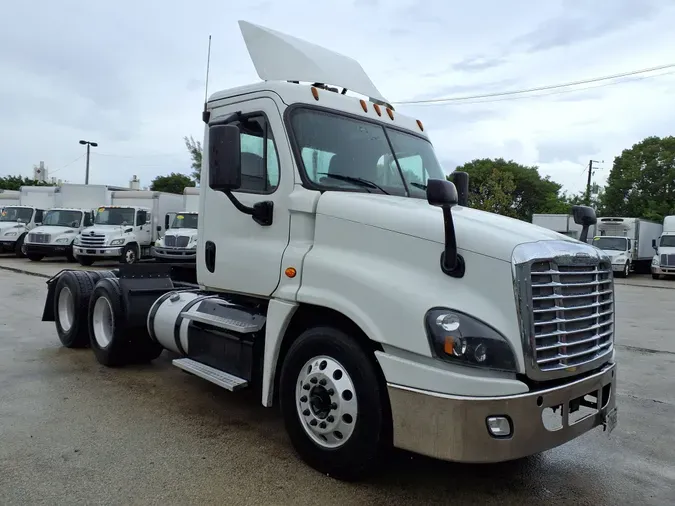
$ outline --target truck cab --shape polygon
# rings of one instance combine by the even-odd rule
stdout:
[[[152,250],[152,255],[157,261],[166,262],[184,262],[192,264],[196,262],[196,251],[198,239],[199,201],[199,188],[191,187],[185,187],[183,197],[183,210],[176,214],[172,213],[166,216],[166,232],[164,236],[157,239]]]
[[[73,254],[80,264],[86,266],[91,265],[98,260],[118,260],[122,263],[132,264],[139,260],[145,251],[149,251],[155,236],[150,208],[136,207],[114,206],[100,206],[96,212],[92,225],[83,229],[73,242]]]
[[[662,276],[670,277],[675,275],[675,215],[664,217],[663,226],[663,231],[660,237],[652,242],[652,246],[655,253],[652,260],[651,271],[653,279],[658,279]]]
[[[25,256],[24,249],[24,243],[27,233],[41,224],[44,214],[44,209],[40,209],[32,206],[22,206],[5,206],[0,213],[0,250],[4,252],[14,252],[16,256],[21,258]]]
[[[64,256],[70,261],[74,261],[73,250],[73,244],[77,236],[83,229],[92,225],[93,210],[87,209],[55,208],[47,211],[40,226],[34,228],[26,237],[24,244],[25,253],[30,261],[39,261],[46,257],[53,257]]]
[[[100,364],[116,366],[154,360],[164,349],[172,351],[174,366],[229,390],[254,388],[265,407],[279,404],[289,438],[298,455],[313,468],[341,479],[359,479],[376,469],[391,445],[440,459],[473,463],[506,461],[549,450],[597,427],[615,428],[616,369],[614,346],[614,288],[609,257],[591,245],[524,222],[470,208],[467,204],[468,174],[445,174],[422,122],[396,111],[355,60],[296,38],[243,21],[240,26],[248,51],[263,82],[216,93],[209,98],[202,116],[205,128],[199,207],[196,285],[175,283],[169,265],[124,265],[111,273],[67,272],[50,280],[43,320],[54,321],[60,341],[67,347],[90,346]],[[575,206],[573,213],[584,238],[596,220],[593,209]],[[90,286],[75,299],[69,287]],[[73,307],[88,309],[71,320]],[[553,425],[547,424],[546,409],[554,415]]]
[[[629,237],[621,236],[595,236],[592,241],[592,245],[599,249],[611,259],[612,269],[617,276],[628,277],[630,273],[633,255],[633,248],[632,241]]]

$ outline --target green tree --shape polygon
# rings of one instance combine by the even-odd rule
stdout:
[[[192,171],[191,176],[198,184],[200,181],[202,162],[202,146],[200,142],[193,139],[191,135],[190,137],[185,136],[184,139],[185,144],[190,154],[191,160],[192,160],[191,165]]]
[[[519,164],[511,160],[507,161],[503,158],[491,159],[475,159],[456,169],[469,173],[469,201],[486,202],[485,192],[495,191],[494,201],[501,213],[530,222],[534,213],[569,213],[569,203],[561,191],[561,185],[551,180],[548,176],[541,177],[536,166],[529,167]],[[500,189],[510,197],[510,203],[507,207],[500,200],[504,198],[496,189]],[[513,189],[509,191],[503,191],[504,187]],[[508,173],[510,178],[503,175]]]
[[[615,158],[605,189],[603,201],[605,215],[640,217],[660,221],[667,215],[675,213],[675,137],[671,136],[662,138],[651,136],[627,149]]]
[[[20,176],[6,176],[4,177],[0,177],[0,189],[9,190],[19,190],[23,186],[49,186],[52,184],[38,181],[26,177]]]
[[[515,217],[512,195],[516,188],[515,182],[513,176],[509,172],[501,171],[495,168],[492,172],[489,177],[482,181],[470,191],[469,198],[469,206],[478,209],[506,216]]]
[[[183,174],[171,172],[171,174],[164,176],[159,176],[154,179],[151,184],[150,189],[154,191],[159,191],[178,194],[183,194],[185,187],[195,187],[195,182],[188,176]]]

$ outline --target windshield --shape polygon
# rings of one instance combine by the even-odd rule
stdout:
[[[80,225],[82,217],[82,211],[66,210],[51,210],[46,213],[42,223],[42,225],[58,226],[67,227],[78,228]]]
[[[118,208],[101,207],[98,210],[93,224],[100,225],[133,225],[135,213],[133,208]]]
[[[675,235],[663,235],[660,240],[660,244],[659,242],[660,247],[675,247]]]
[[[426,198],[426,183],[429,178],[444,179],[445,175],[438,162],[431,143],[423,138],[378,124],[331,113],[307,109],[298,109],[292,114],[291,125],[307,178],[313,183],[323,188],[381,193],[418,198]]]
[[[623,251],[627,251],[627,238],[622,238],[601,237],[593,239],[593,246],[594,246],[602,250]]]
[[[28,223],[31,221],[33,214],[33,209],[29,208],[19,207],[5,207],[0,214],[0,222],[15,222],[20,221],[24,223]]]
[[[198,229],[198,214],[185,214],[178,214],[174,219],[172,223],[170,228],[174,229],[177,228],[185,228]]]

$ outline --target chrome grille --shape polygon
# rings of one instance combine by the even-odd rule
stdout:
[[[35,233],[30,233],[28,236],[28,242],[30,243],[47,244],[51,242],[51,235],[49,234]]]
[[[675,254],[662,254],[660,264],[663,266],[671,266],[675,267]]]
[[[190,238],[187,236],[173,236],[165,235],[165,247],[172,247],[183,248],[187,247]]]
[[[172,236],[166,235],[165,238],[165,246],[168,247],[175,247],[176,245],[176,236]]]
[[[517,283],[523,339],[526,357],[527,375],[538,380],[551,379],[581,372],[599,365],[613,349],[614,337],[614,295],[611,262],[598,251],[581,243],[555,242],[553,254],[543,258],[537,258],[535,244],[522,245],[531,247],[527,261],[517,266]]]
[[[189,242],[189,237],[185,236],[178,236],[176,240],[176,246],[182,248],[188,247],[187,246]]]
[[[80,242],[82,246],[89,247],[97,247],[104,246],[105,242],[105,234],[97,234],[87,233],[80,236]]]

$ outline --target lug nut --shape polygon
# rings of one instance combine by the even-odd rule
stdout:
[[[319,382],[319,383],[321,386],[325,386],[327,382],[325,378],[322,378]]]
[[[338,406],[337,405],[336,403],[332,403],[331,406],[331,410],[336,410]]]
[[[312,377],[310,380],[310,383],[315,384],[317,383],[317,379],[316,377]]]
[[[310,415],[310,411],[309,409],[305,409],[303,412],[304,417],[305,416],[309,416]]]
[[[308,397],[303,395],[300,399],[300,401],[304,403],[305,401],[306,403],[308,399],[306,398]]]
[[[326,424],[325,422],[321,422],[319,425],[319,426],[321,429],[325,429],[326,428]]]
[[[332,388],[331,388],[327,390],[327,392],[329,396],[333,396],[335,393],[334,389]]]
[[[311,427],[312,426],[316,426],[317,425],[317,421],[316,419],[312,419],[310,422]]]
[[[327,422],[331,423],[334,422],[334,417],[331,415],[330,415],[326,418]]]
[[[310,390],[310,388],[309,384],[304,384],[303,387],[304,390]]]

